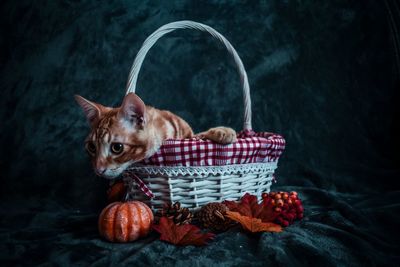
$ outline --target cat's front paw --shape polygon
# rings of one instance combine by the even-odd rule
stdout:
[[[229,144],[237,142],[236,132],[232,128],[224,127],[215,127],[217,128],[212,128],[210,129],[206,132],[202,134],[203,138],[208,139],[220,144]]]

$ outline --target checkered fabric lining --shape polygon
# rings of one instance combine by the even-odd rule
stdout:
[[[145,165],[166,166],[215,166],[252,163],[271,162],[278,160],[285,147],[285,141],[283,137],[277,134],[266,132],[262,132],[256,133],[250,130],[238,132],[238,142],[227,145],[216,144],[209,140],[191,139],[185,139],[181,140],[173,139],[166,140],[158,151],[151,157],[140,162]]]
[[[142,179],[141,179],[136,175],[132,172],[130,171],[126,171],[124,174],[124,178],[132,178],[133,180],[132,182],[136,183],[137,187],[146,195],[150,198],[154,198],[154,194],[153,193],[143,181]]]

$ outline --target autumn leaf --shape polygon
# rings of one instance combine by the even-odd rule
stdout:
[[[252,217],[244,216],[237,212],[228,211],[226,214],[227,217],[231,219],[240,223],[244,229],[248,231],[253,233],[260,232],[281,232],[283,228],[279,225],[274,223],[268,222],[262,222],[262,220],[257,218]]]
[[[224,201],[223,203],[227,206],[230,211],[237,212],[243,216],[245,216],[253,218],[257,218],[262,220],[262,222],[271,222],[275,220],[279,213],[274,212],[274,208],[270,201],[266,200],[261,203],[258,203],[257,197],[248,193],[247,193],[241,198],[240,202],[230,201]]]
[[[241,198],[240,202],[230,201],[224,201],[224,203],[228,208],[231,211],[235,211],[240,213],[241,215],[251,217],[258,217],[259,214],[262,207],[262,205],[258,204],[257,197],[248,193],[247,193]]]
[[[274,205],[271,203],[271,199],[264,199],[262,203],[262,209],[258,217],[259,218],[264,222],[272,222],[279,216],[279,212],[276,212],[275,209]]]
[[[153,225],[153,229],[161,234],[160,239],[161,240],[177,245],[187,246],[186,245],[202,246],[207,244],[207,241],[213,239],[216,235],[212,233],[202,233],[199,228],[193,225],[188,224],[179,226],[174,224],[173,220],[166,217],[161,217],[158,225]]]
[[[126,193],[126,188],[124,183],[122,182],[117,182],[114,184],[108,189],[107,194],[108,202],[113,203],[111,202],[121,201],[124,197]]]

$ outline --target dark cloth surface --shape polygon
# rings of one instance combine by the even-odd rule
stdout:
[[[163,1],[3,1],[0,5],[0,72],[0,152],[1,187],[0,192],[0,266],[27,265],[112,265],[243,266],[293,266],[297,265],[336,266],[396,266],[400,260],[399,246],[400,202],[399,178],[400,168],[398,153],[400,149],[398,124],[399,120],[400,4],[395,0],[375,1],[263,1],[259,3],[237,1],[177,2]],[[252,97],[254,130],[276,132],[286,137],[287,147],[280,161],[273,190],[296,190],[304,201],[305,218],[277,234],[265,233],[251,236],[236,228],[219,235],[206,247],[177,247],[158,241],[155,233],[142,240],[127,244],[112,244],[102,240],[97,233],[97,216],[106,204],[107,182],[94,175],[83,147],[83,141],[89,130],[83,114],[73,99],[74,93],[111,107],[119,105],[123,96],[126,79],[135,55],[145,38],[164,23],[188,18],[210,25],[229,39],[240,55],[248,73]],[[158,42],[150,52],[140,73],[137,94],[148,104],[175,112],[188,121],[197,132],[219,124],[242,130],[242,99],[238,76],[232,61],[222,46],[205,34],[185,30],[170,34]]]
[[[43,264],[63,266],[73,265],[114,266],[139,264],[145,266],[163,265],[168,266],[289,266],[305,265],[310,266],[396,266],[399,261],[397,244],[400,240],[395,236],[398,231],[400,209],[398,203],[399,193],[389,193],[383,198],[381,194],[361,194],[330,192],[322,189],[295,187],[281,187],[282,191],[296,189],[303,198],[306,210],[304,219],[287,228],[281,233],[266,233],[251,235],[244,233],[237,227],[219,235],[206,247],[179,247],[159,241],[157,236],[154,232],[146,238],[127,244],[115,244],[103,241],[99,237],[96,226],[98,213],[86,213],[48,201],[44,206],[50,210],[34,208],[15,213],[11,211],[2,216],[0,237],[2,241],[0,247],[2,253],[1,258],[3,266],[10,266],[15,263],[31,265]]]

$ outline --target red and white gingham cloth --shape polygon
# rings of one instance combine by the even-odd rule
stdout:
[[[254,163],[273,162],[277,160],[283,152],[285,145],[285,141],[282,136],[272,133],[264,132],[256,133],[252,131],[243,131],[238,134],[238,141],[232,144],[226,145],[217,144],[209,140],[191,139],[172,139],[166,140],[157,152],[149,158],[142,161],[141,164],[147,165],[164,166],[216,166],[238,164]]]

